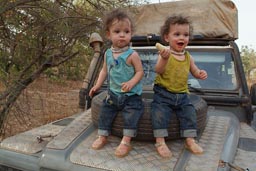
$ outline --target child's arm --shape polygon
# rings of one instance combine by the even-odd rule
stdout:
[[[135,70],[135,74],[129,81],[122,83],[121,88],[124,92],[127,92],[131,90],[143,77],[144,73],[141,60],[137,52],[133,52],[135,53],[132,53],[130,57],[129,57],[131,61],[131,65],[133,66]]]
[[[159,43],[156,43],[156,47],[159,51],[159,54],[157,62],[155,66],[155,69],[156,73],[161,74],[165,71],[165,67],[169,58],[170,54],[170,50],[164,46]]]
[[[192,57],[191,55],[190,57],[190,71],[193,76],[198,79],[203,79],[203,80],[207,78],[207,72],[204,70],[200,70],[196,65],[193,58]]]
[[[104,61],[103,66],[99,74],[99,76],[96,83],[91,89],[89,93],[89,96],[92,97],[94,93],[98,91],[104,82],[107,76],[107,65],[105,59],[106,58],[104,55]]]

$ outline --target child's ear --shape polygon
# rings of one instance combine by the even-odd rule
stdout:
[[[110,39],[110,32],[108,31],[106,31],[106,38],[109,39]]]
[[[164,35],[164,41],[168,43],[169,43],[168,35]]]

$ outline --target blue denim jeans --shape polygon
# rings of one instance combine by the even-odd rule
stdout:
[[[190,101],[189,97],[187,93],[172,93],[168,91],[164,88],[160,86],[156,85],[154,85],[154,92],[153,101],[151,105],[151,113],[152,123],[154,135],[156,137],[167,137],[168,133],[167,128],[169,127],[169,123],[172,115],[173,115],[175,111],[178,119],[179,119],[181,136],[184,137],[196,137],[197,135],[196,114],[195,109],[193,105]]]
[[[134,137],[137,135],[137,127],[139,120],[142,115],[144,111],[144,106],[142,101],[142,97],[138,95],[127,96],[125,95],[116,95],[111,92],[110,92],[108,96],[103,101],[103,105],[101,109],[101,111],[99,115],[99,119],[98,124],[99,122],[98,133],[100,135],[106,136],[110,135],[112,124],[118,112],[121,112],[123,117],[124,123],[123,135],[125,136]]]

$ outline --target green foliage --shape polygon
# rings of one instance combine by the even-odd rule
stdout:
[[[250,48],[247,46],[242,46],[241,50],[240,54],[241,53],[242,62],[243,62],[244,69],[247,75],[251,73],[250,72],[255,69],[256,69],[256,54],[255,50]]]
[[[55,77],[56,78],[67,80],[83,80],[87,72],[87,70],[89,66],[89,61],[84,58],[86,57],[80,56],[69,61],[64,63],[64,64],[54,68],[50,68],[44,72],[49,78]],[[89,59],[91,58],[90,56]]]
[[[16,100],[24,89],[42,74],[48,75],[52,80],[64,80],[61,78],[79,80],[84,79],[92,56],[92,50],[89,46],[89,37],[92,32],[96,32],[101,33],[101,19],[107,11],[113,8],[126,7],[136,3],[145,2],[140,0],[133,1],[127,0],[115,0],[111,1],[107,0],[51,0],[1,0],[0,5],[0,84],[7,88],[0,94],[0,129],[6,117],[9,112],[11,107],[13,107]]]
[[[77,68],[83,66],[77,64],[83,64],[87,66],[84,62],[89,61],[84,56],[91,56],[92,53],[87,46],[89,37],[92,32],[101,32],[101,19],[105,12],[113,8],[126,7],[131,5],[144,3],[147,1],[141,0],[134,0],[136,1],[124,0],[103,1],[91,0],[87,1],[81,0],[73,0],[51,1],[45,0],[41,1],[35,0],[29,0],[25,1],[21,0],[15,0],[11,1],[7,0],[2,0],[0,3],[0,26],[0,66],[3,71],[9,74],[9,79],[13,80],[22,79],[30,76],[34,72],[41,69],[41,67],[46,66],[50,68],[66,62],[69,57],[72,61],[59,68],[62,74],[67,74],[67,78],[80,79],[84,76],[79,76],[79,69],[85,76],[86,68]],[[71,59],[72,57],[81,58],[79,59]]]

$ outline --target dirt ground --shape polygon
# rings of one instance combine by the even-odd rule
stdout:
[[[79,112],[79,91],[82,85],[82,81],[66,81],[60,82],[52,81],[46,78],[40,78],[31,84],[22,94],[19,98],[17,103],[15,104],[4,125],[5,129],[4,135],[0,135],[0,139],[2,139],[16,134],[45,124],[65,117],[70,116]]]

